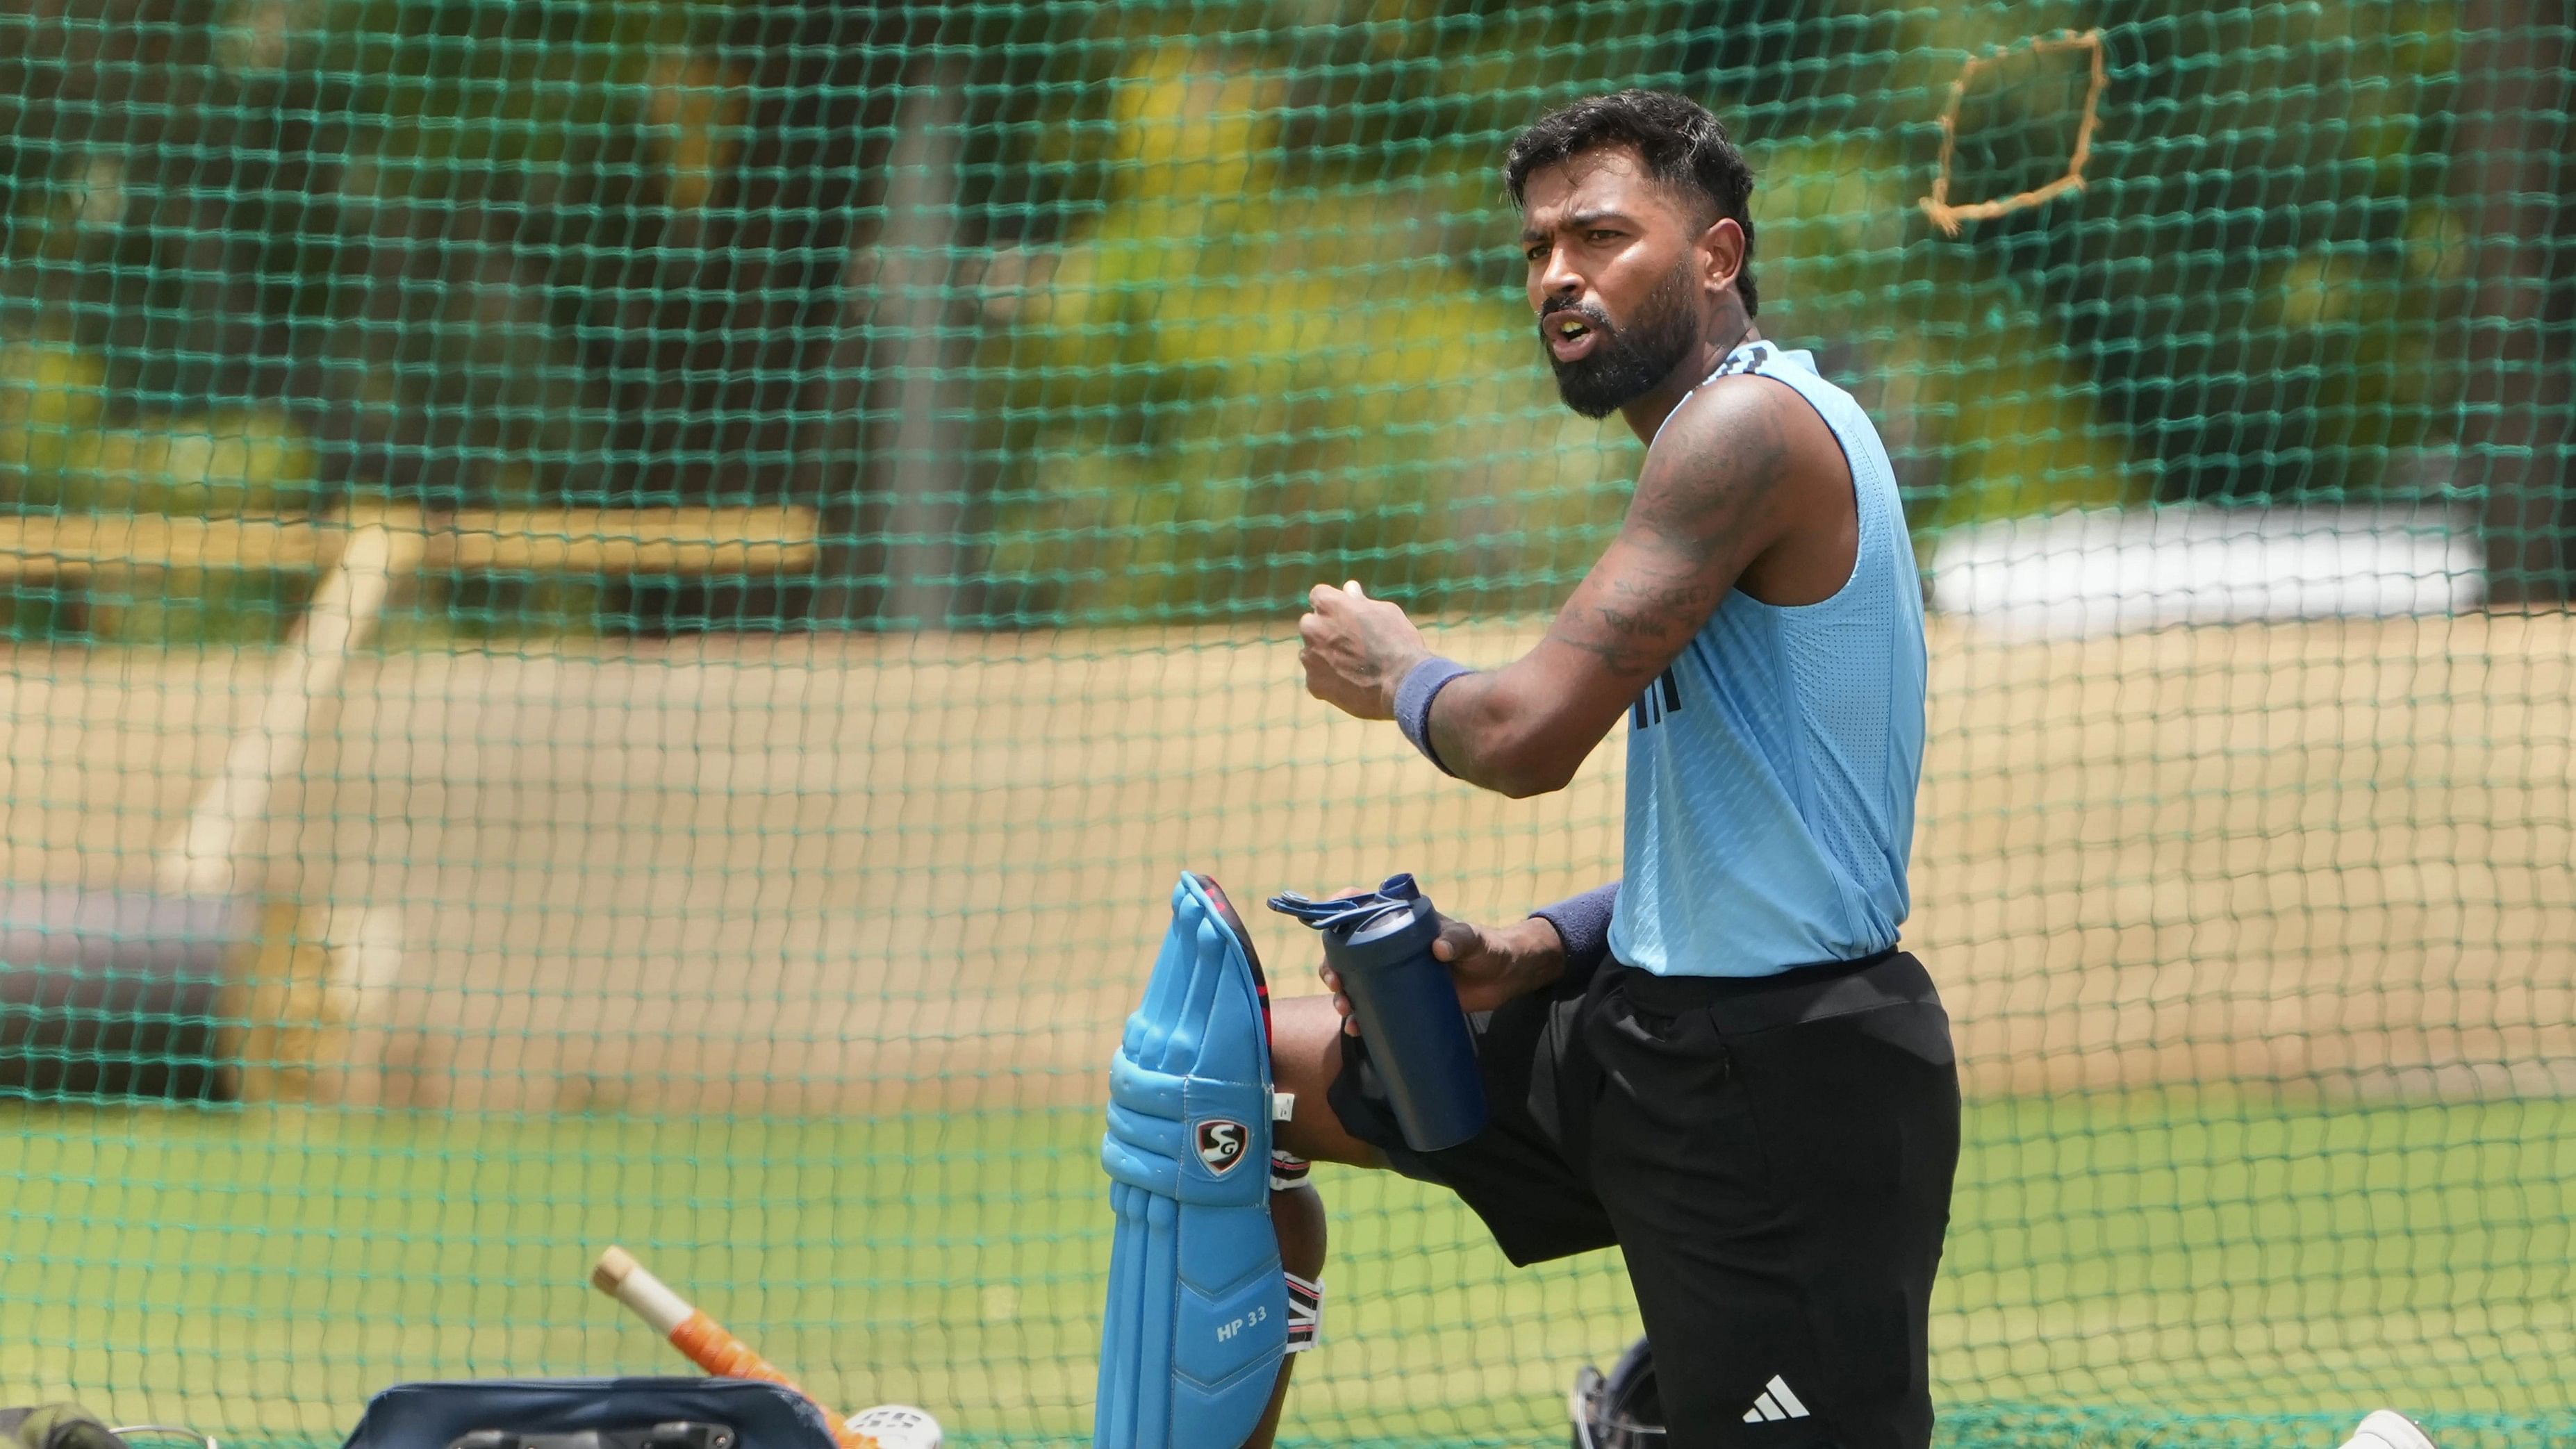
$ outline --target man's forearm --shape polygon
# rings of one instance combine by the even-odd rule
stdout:
[[[1410,665],[1392,693],[1388,709],[1404,736],[1439,769],[1457,779],[1506,794],[1536,793],[1520,787],[1520,773],[1495,745],[1491,695],[1498,683],[1497,675],[1475,671],[1443,657],[1427,656]]]
[[[1399,693],[1418,705],[1405,731],[1420,749],[1453,776],[1516,799],[1567,788],[1591,752],[1628,711],[1636,687],[1624,679],[1604,679],[1589,652],[1550,635],[1524,657],[1496,671],[1473,671],[1433,655],[1413,664]],[[1399,697],[1397,714],[1400,724],[1409,716]]]
[[[1425,752],[1454,777],[1490,790],[1503,789],[1497,779],[1489,741],[1470,725],[1482,712],[1483,697],[1493,688],[1493,676],[1485,673],[1469,673],[1448,684],[1430,704],[1423,729],[1431,748]]]
[[[1424,721],[1427,754],[1449,774],[1474,785],[1518,799],[1564,788],[1574,771],[1543,746],[1545,722],[1527,717],[1530,712],[1517,706],[1504,673],[1472,671],[1447,682],[1432,699]]]

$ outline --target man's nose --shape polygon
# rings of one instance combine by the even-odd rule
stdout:
[[[1563,250],[1559,249],[1551,253],[1548,265],[1542,273],[1541,286],[1543,293],[1549,297],[1580,298],[1584,288],[1584,279],[1570,264]]]

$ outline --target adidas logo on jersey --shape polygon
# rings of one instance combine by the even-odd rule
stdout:
[[[1743,1421],[1749,1423],[1770,1422],[1810,1417],[1810,1412],[1780,1377],[1775,1375],[1757,1398],[1753,1407],[1744,1414]]]

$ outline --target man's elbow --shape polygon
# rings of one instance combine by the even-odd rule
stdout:
[[[1560,791],[1569,786],[1583,759],[1533,742],[1518,743],[1487,757],[1484,784],[1490,789],[1511,799],[1525,799]]]
[[[1474,784],[1510,798],[1522,799],[1563,790],[1569,785],[1589,752],[1591,740],[1575,743],[1576,732],[1562,716],[1515,699],[1499,687],[1477,702],[1481,706],[1452,721],[1459,753],[1449,757],[1468,766],[1456,772]]]
[[[1490,789],[1510,799],[1521,800],[1556,792],[1566,788],[1571,779],[1570,775],[1558,772],[1501,775],[1490,782]]]

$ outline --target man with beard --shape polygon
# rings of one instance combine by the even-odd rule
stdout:
[[[1947,1020],[1923,966],[1898,949],[1924,729],[1925,649],[1918,582],[1891,467],[1875,429],[1851,397],[1756,331],[1750,170],[1713,116],[1679,95],[1629,90],[1582,101],[1537,120],[1510,148],[1505,181],[1522,214],[1529,300],[1566,405],[1591,418],[1616,413],[1649,448],[1622,528],[1530,654],[1483,672],[1433,656],[1401,609],[1351,584],[1313,589],[1300,652],[1312,694],[1359,718],[1393,720],[1434,767],[1513,798],[1561,789],[1622,716],[1628,733],[1625,880],[1503,927],[1448,922],[1437,946],[1473,1024],[1492,1124],[1465,1146],[1428,1153],[1406,1147],[1342,998],[1280,1002],[1273,1031],[1277,1086],[1296,1095],[1281,1153],[1403,1172],[1456,1191],[1519,1265],[1617,1244],[1625,1257],[1653,1352],[1669,1444],[1918,1449],[1930,1440],[1926,1320],[1958,1151],[1959,1098]],[[1312,1273],[1321,1253],[1312,1189],[1283,1179],[1274,1217],[1295,1270]]]

